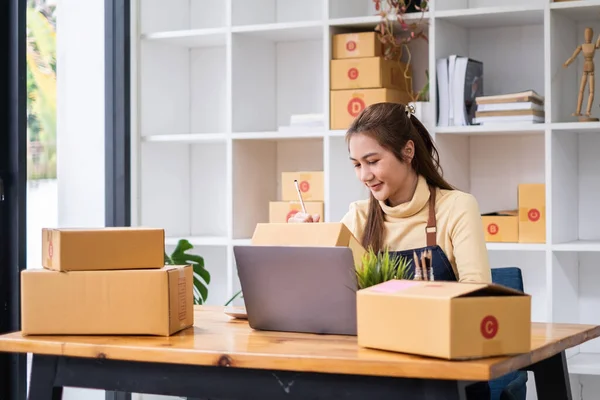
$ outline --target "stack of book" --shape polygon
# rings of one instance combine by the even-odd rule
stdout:
[[[528,91],[491,96],[483,96],[475,98],[477,107],[473,123],[485,125],[503,123],[544,123],[545,119],[544,102],[544,98],[533,90]]]

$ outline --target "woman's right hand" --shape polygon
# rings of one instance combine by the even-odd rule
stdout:
[[[313,214],[313,215],[300,212],[298,212],[288,219],[288,223],[302,223],[319,222],[320,218],[320,214]]]

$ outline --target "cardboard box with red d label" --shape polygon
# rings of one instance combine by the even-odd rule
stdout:
[[[545,184],[534,183],[532,184],[520,184],[518,187],[519,226],[519,242],[524,243],[545,243],[546,239]]]
[[[377,89],[334,90],[330,92],[330,129],[334,130],[341,129],[347,129],[355,118],[363,109],[372,104],[382,102],[389,102],[407,104],[412,100],[407,92],[388,88],[379,88]]]
[[[531,296],[500,285],[435,281],[393,280],[357,291],[357,338],[359,346],[448,359],[468,359],[526,353],[530,351],[531,341]]]

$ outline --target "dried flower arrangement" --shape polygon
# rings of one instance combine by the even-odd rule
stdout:
[[[380,16],[381,20],[374,29],[379,33],[379,39],[384,45],[384,57],[389,60],[391,59],[402,61],[406,53],[406,60],[404,61],[407,67],[404,76],[407,81],[407,88],[413,88],[412,77],[408,75],[408,70],[411,65],[411,55],[409,45],[416,40],[421,39],[429,43],[427,33],[427,23],[423,16],[429,9],[428,0],[373,0],[374,5]],[[427,69],[425,72],[427,78],[426,83],[422,89],[415,93],[414,91],[409,94],[413,102],[422,101],[429,101],[429,77]],[[421,18],[412,18],[407,22],[406,14],[413,14],[419,12],[421,13]],[[398,23],[400,27],[400,32],[394,32],[394,28]]]

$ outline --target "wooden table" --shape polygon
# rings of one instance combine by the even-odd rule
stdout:
[[[253,331],[244,320],[234,320],[224,314],[222,307],[196,307],[194,327],[169,337],[77,336],[23,336],[18,332],[0,336],[0,351],[34,353],[30,389],[30,400],[60,399],[63,386],[103,389],[110,391],[147,393],[217,399],[240,399],[244,398],[281,399],[334,398],[338,399],[399,398],[399,393],[406,393],[410,399],[463,399],[465,383],[493,379],[515,370],[534,371],[539,399],[571,399],[565,354],[565,350],[599,336],[600,326],[532,323],[532,351],[526,354],[469,361],[448,361],[357,347],[356,337]]]

